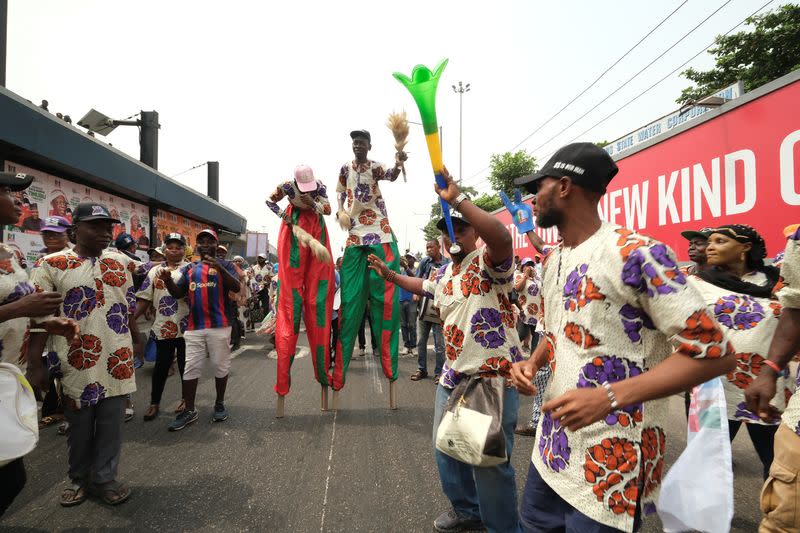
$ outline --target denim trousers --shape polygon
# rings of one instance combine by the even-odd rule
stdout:
[[[401,327],[404,347],[409,348],[416,348],[417,344],[416,318],[417,308],[417,303],[412,300],[408,300],[406,301],[401,301]]]
[[[489,532],[516,532],[520,530],[514,469],[509,461],[500,465],[489,467],[475,467],[452,458],[435,449],[436,433],[447,403],[451,390],[438,384],[436,394],[433,430],[434,452],[443,491],[451,503],[458,516],[467,519],[480,519]],[[504,392],[502,426],[505,437],[508,457],[512,454],[519,399],[516,389],[505,387]]]
[[[420,320],[418,322],[418,340],[417,344],[418,352],[418,368],[427,375],[427,347],[429,335],[432,329],[434,339],[435,355],[435,363],[434,374],[441,374],[442,368],[444,364],[444,342],[442,325]]]

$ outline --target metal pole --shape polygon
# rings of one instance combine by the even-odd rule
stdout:
[[[459,182],[460,184],[463,178],[462,164],[462,160],[463,132],[463,91],[459,91],[459,106],[460,110],[459,115]]]
[[[158,112],[154,111],[141,111],[141,117],[139,121],[140,131],[140,161],[154,169],[157,170],[158,166],[158,131],[160,127]]]
[[[7,0],[0,0],[0,86],[6,87],[6,69],[7,47],[7,18],[8,4]]]
[[[214,200],[219,201],[219,162],[213,161],[209,161],[207,164],[207,195]]]

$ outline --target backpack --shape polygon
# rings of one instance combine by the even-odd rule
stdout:
[[[0,363],[0,433],[2,437],[0,441],[0,467],[16,459],[25,455],[34,449],[38,441],[39,436],[38,427],[38,408],[32,387],[18,368],[10,363]]]

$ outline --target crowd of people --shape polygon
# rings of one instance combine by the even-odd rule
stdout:
[[[510,232],[500,221],[471,202],[445,170],[435,193],[452,208],[452,234],[440,219],[441,238],[427,241],[425,258],[399,254],[378,181],[397,179],[407,155],[398,151],[393,169],[369,159],[370,132],[352,131],[354,159],[342,166],[337,185],[337,221],[349,232],[343,257],[333,261],[325,219],[332,211],[325,186],[307,166],[298,166],[293,179],[280,183],[266,204],[281,220],[277,265],[262,254],[250,268],[239,255],[230,261],[213,228],[198,232],[195,251],[187,251],[185,235],[170,233],[145,263],[133,254],[137,242],[126,233],[112,241],[115,217],[97,202],[77,205],[71,222],[55,216],[40,224],[45,248],[28,276],[8,247],[0,244],[0,337],[3,361],[26,367],[29,381],[43,394],[42,421],[62,424],[68,443],[68,485],[61,495],[61,506],[79,505],[91,494],[112,506],[126,501],[132,490],[117,478],[124,420],[133,416],[134,371],[149,342],[153,344],[155,363],[145,421],[157,419],[167,378],[176,366],[182,382],[181,399],[168,429],[176,432],[199,420],[196,391],[206,360],[213,367],[216,396],[210,420],[221,423],[230,416],[225,401],[232,352],[246,331],[272,319],[278,358],[275,391],[281,399],[288,394],[301,317],[305,320],[315,379],[323,386],[341,390],[357,337],[361,356],[366,351],[365,324],[369,324],[373,349],[388,380],[398,380],[397,359],[401,340],[407,356],[417,355],[418,368],[409,378],[416,383],[428,379],[428,341],[434,333],[433,442],[443,419],[471,379],[495,382],[492,417],[510,459],[517,435],[536,438],[520,502],[511,460],[481,467],[435,445],[434,457],[443,492],[452,506],[434,521],[436,531],[637,531],[644,517],[655,512],[664,466],[668,398],[720,376],[724,385],[730,440],[745,426],[764,470],[761,531],[800,531],[800,404],[788,364],[800,351],[800,230],[797,224],[785,228],[786,250],[770,265],[763,237],[750,225],[728,224],[683,232],[692,264],[683,267],[666,244],[601,220],[595,207],[619,169],[607,153],[591,142],[563,146],[537,173],[519,178],[516,184],[535,195],[531,204],[505,198],[518,229],[537,251],[536,257],[515,257]],[[21,214],[13,195],[31,185],[31,176],[0,173],[0,223],[15,224]],[[0,466],[0,514],[25,484],[23,458],[15,457]],[[547,246],[532,229],[557,227],[561,242]],[[531,416],[520,417],[520,395],[533,397]],[[139,334],[141,320],[148,317],[149,334]]]

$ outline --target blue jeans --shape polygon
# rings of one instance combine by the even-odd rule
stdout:
[[[404,346],[411,349],[416,348],[417,344],[416,318],[417,308],[417,303],[412,300],[408,300],[406,301],[401,301],[401,328]]]
[[[441,374],[444,363],[444,343],[442,325],[420,320],[418,322],[418,341],[417,345],[418,351],[418,368],[427,375],[427,347],[429,335],[432,329],[433,333],[435,350],[435,365],[434,374]]]
[[[443,491],[449,500],[458,516],[467,519],[480,519],[489,532],[520,532],[514,469],[509,461],[493,467],[476,467],[456,460],[435,449],[435,437],[451,390],[437,385],[433,430],[434,452]],[[502,423],[509,459],[512,453],[519,398],[515,388],[505,388]]]

